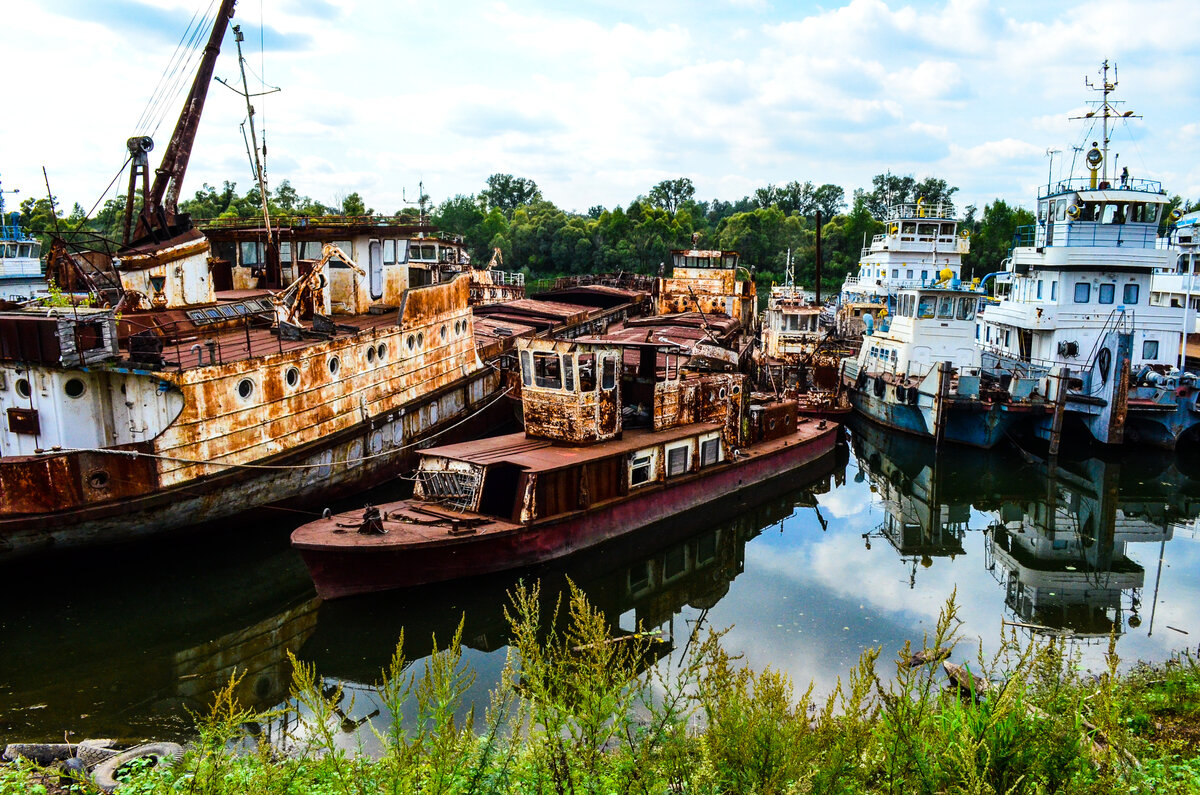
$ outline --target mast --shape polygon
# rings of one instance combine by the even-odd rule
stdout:
[[[1094,118],[1099,112],[1102,123],[1102,136],[1100,144],[1101,183],[1108,183],[1107,168],[1110,139],[1108,123],[1110,119],[1141,118],[1131,111],[1121,112],[1114,106],[1124,103],[1117,101],[1109,102],[1109,96],[1119,84],[1116,64],[1112,65],[1113,79],[1109,80],[1109,61],[1105,59],[1100,70],[1101,80],[1099,85],[1094,84],[1090,79],[1085,77],[1085,86],[1102,94],[1102,99],[1097,103],[1099,107],[1081,117],[1071,117],[1075,119],[1083,119]],[[1092,159],[1089,155],[1089,166]]]
[[[222,0],[218,11],[196,75],[153,183],[147,193],[143,184],[143,204],[135,229],[126,243],[151,235],[160,240],[172,236],[177,219],[177,204],[179,192],[187,167],[210,83],[226,28],[233,16],[236,0]],[[132,204],[133,173],[128,201]]]

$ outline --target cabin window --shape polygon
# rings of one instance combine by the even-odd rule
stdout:
[[[1057,280],[1051,282],[1050,301],[1057,301]]]
[[[1139,294],[1139,285],[1134,283],[1124,285],[1123,292],[1123,303],[1130,305],[1138,304]]]
[[[1066,217],[1067,201],[1060,201],[1057,206],[1056,216],[1056,220],[1060,221],[1064,221]]]
[[[1099,285],[1098,296],[1098,302],[1101,304],[1113,304],[1115,300],[1115,290],[1116,284],[1103,284]]]
[[[955,301],[953,297],[944,296],[940,299],[938,311],[938,318],[952,319],[954,315],[954,307]]]
[[[1075,294],[1074,299],[1075,303],[1088,303],[1090,299],[1090,291],[1091,285],[1088,283],[1077,283],[1075,287]]]
[[[975,315],[975,299],[968,297],[959,298],[957,320],[973,320]]]
[[[895,279],[899,278],[899,270],[897,269],[893,269],[892,272],[892,278]]]
[[[533,352],[533,371],[535,385],[540,388],[561,389],[562,385],[561,362],[558,354],[551,352]]]
[[[1004,335],[1004,345],[1006,348],[1010,347],[1011,337],[1011,330],[1005,328]]]
[[[245,267],[256,266],[260,264],[261,260],[259,243],[251,241],[252,242],[242,242],[240,245],[240,251],[241,255],[240,264]]]
[[[612,356],[606,356],[602,358],[602,365],[601,388],[604,390],[611,390],[615,388],[616,382],[616,362]]]
[[[700,443],[700,466],[704,467],[720,462],[720,448],[721,442],[718,434],[714,434],[709,437],[702,437]]]
[[[530,352],[527,349],[520,352],[522,376],[523,376],[523,386],[528,387],[533,386],[533,371]]]
[[[629,469],[630,486],[636,486],[651,482],[655,479],[654,475],[656,451],[652,449],[637,451],[630,456]]]
[[[1154,360],[1158,359],[1159,349],[1159,344],[1158,340],[1145,340],[1143,344],[1143,359]]]
[[[667,477],[673,477],[685,474],[690,470],[690,442],[672,447],[668,447],[666,452],[667,458]]]
[[[291,241],[281,241],[280,246],[280,258],[282,262],[291,262],[292,258],[292,245]]]
[[[383,263],[386,265],[395,263],[396,259],[396,240],[383,240]]]
[[[933,318],[935,313],[936,299],[932,296],[922,296],[918,305],[917,316],[920,318]]]
[[[562,356],[563,368],[563,382],[565,390],[573,392],[575,389],[574,356],[570,354],[566,354]]]
[[[1044,222],[1046,218],[1046,208],[1047,206],[1045,202],[1040,202],[1038,205],[1038,222]]]
[[[1036,298],[1041,299],[1043,296],[1043,280],[1039,279],[1036,284]]]
[[[914,270],[912,269],[907,269],[906,274],[906,278],[910,280],[913,279],[914,275]]]
[[[594,391],[596,387],[595,355],[590,353],[578,355],[579,379],[579,391],[585,393]]]
[[[314,261],[320,258],[322,253],[322,244],[318,241],[305,241],[300,244],[300,259]]]
[[[921,273],[921,277],[922,281],[923,281],[927,280],[928,276],[928,271],[926,270],[922,270]]]

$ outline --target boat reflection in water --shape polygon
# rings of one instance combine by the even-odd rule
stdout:
[[[297,655],[315,667],[327,686],[341,685],[354,699],[343,698],[340,730],[346,747],[372,747],[377,738],[359,727],[366,718],[382,726],[391,718],[372,687],[390,661],[403,630],[403,652],[418,677],[436,642],[443,648],[461,619],[463,626],[464,658],[479,675],[479,682],[465,697],[464,711],[487,703],[487,691],[497,683],[511,632],[503,611],[514,588],[539,581],[543,615],[549,615],[570,578],[586,595],[591,605],[603,614],[616,635],[649,630],[660,639],[642,662],[647,668],[685,644],[695,624],[679,616],[686,609],[703,623],[707,611],[728,594],[732,582],[745,571],[745,546],[766,529],[790,517],[800,506],[815,507],[817,496],[844,482],[847,450],[842,444],[835,454],[770,489],[738,494],[742,507],[734,518],[717,524],[671,527],[665,523],[548,566],[395,592],[325,602],[320,606],[316,630]]]
[[[928,442],[887,432],[874,424],[854,422],[852,444],[860,465],[859,479],[866,478],[881,500],[885,518],[877,529],[863,535],[868,549],[874,536],[886,539],[909,566],[909,586],[916,589],[919,568],[929,568],[937,558],[954,559],[967,553],[972,529],[983,536],[983,558],[979,564],[992,574],[1002,588],[1008,623],[1040,636],[1059,636],[1082,640],[1102,639],[1142,625],[1147,570],[1129,556],[1130,544],[1158,543],[1156,558],[1161,566],[1165,544],[1179,527],[1200,516],[1200,482],[1183,473],[1174,457],[1124,453],[1120,461],[1100,458],[1048,461],[1012,448],[999,448],[984,456],[951,448],[938,451]]]

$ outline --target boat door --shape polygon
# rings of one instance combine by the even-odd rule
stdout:
[[[1056,201],[1051,199],[1048,203],[1048,207],[1046,225],[1046,236],[1044,245],[1048,246],[1053,245],[1054,228],[1056,209]]]
[[[620,366],[618,358],[621,354],[613,351],[607,351],[600,355],[599,367],[600,371],[598,405],[598,430],[601,435],[614,434],[620,431],[621,406],[618,397],[618,387]]]
[[[369,240],[368,254],[369,266],[368,271],[370,298],[379,300],[383,295],[383,277],[382,244],[380,240]]]

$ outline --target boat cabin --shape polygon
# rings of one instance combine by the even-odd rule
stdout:
[[[826,336],[820,325],[821,307],[809,302],[801,289],[787,286],[777,286],[772,288],[764,316],[762,332],[763,348],[768,357],[779,360],[811,353],[816,345]]]
[[[739,320],[743,328],[751,328],[757,312],[755,281],[749,271],[739,265],[739,254],[735,251],[699,250],[672,250],[672,276],[658,279],[656,309],[657,314],[699,312],[709,315],[722,315]],[[739,270],[745,274],[746,278],[738,279]]]
[[[859,356],[860,368],[867,372],[887,372],[918,377],[925,376],[938,362],[949,361],[957,368],[978,366],[978,354],[975,346],[977,309],[981,295],[973,291],[949,288],[926,287],[902,290],[896,296],[894,313],[882,313],[879,322],[865,332]]]
[[[3,193],[0,191],[0,301],[26,301],[48,290],[41,264],[40,253],[41,244],[19,225],[20,214],[14,211],[6,217],[3,202]]]

